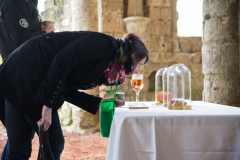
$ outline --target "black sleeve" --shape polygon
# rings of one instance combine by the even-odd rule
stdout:
[[[100,103],[102,99],[102,98],[87,94],[88,93],[78,91],[71,88],[65,88],[63,89],[62,89],[65,100],[66,101],[83,109],[88,112],[93,113],[91,114],[96,114],[99,108]]]
[[[55,105],[57,98],[62,87],[66,77],[71,71],[74,68],[78,65],[81,65],[85,63],[92,62],[100,60],[104,60],[106,58],[112,57],[109,51],[109,47],[112,46],[112,38],[110,38],[106,35],[102,35],[99,33],[92,32],[94,33],[90,33],[84,34],[79,37],[69,44],[63,49],[58,53],[56,55],[51,63],[50,67],[37,92],[34,99],[39,102],[51,108]],[[53,95],[56,96],[55,101],[51,98]]]
[[[23,3],[24,2],[13,1],[9,7],[6,15],[4,19],[4,23],[5,23],[7,28],[8,28],[10,33],[10,37],[16,48],[28,40],[32,38],[41,34],[41,31],[34,31],[31,25],[34,20],[34,25],[41,25],[39,21],[39,20],[31,19],[31,17],[35,17],[37,16],[32,16],[33,13],[29,7],[27,3],[27,1]],[[36,8],[33,9],[37,10]],[[39,13],[36,11],[35,11],[35,12]],[[38,22],[37,24],[35,23]]]

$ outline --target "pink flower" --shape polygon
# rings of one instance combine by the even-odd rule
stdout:
[[[120,61],[114,61],[114,62],[109,69],[109,70],[106,74],[105,76],[107,79],[109,83],[114,83],[118,80],[124,80],[126,76],[124,66],[122,62]]]

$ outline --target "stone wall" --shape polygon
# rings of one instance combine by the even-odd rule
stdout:
[[[71,9],[71,0],[46,0],[44,3],[44,5],[45,11],[41,12],[41,17],[43,21],[47,21],[49,20],[54,22],[55,26],[55,31],[70,31],[71,29],[72,16]]]
[[[117,38],[121,38],[125,34],[129,32],[133,32],[139,35],[145,43],[149,51],[150,57],[149,63],[143,66],[140,72],[144,75],[144,87],[140,93],[140,101],[153,101],[155,96],[154,97],[155,72],[161,68],[170,66],[178,63],[182,63],[188,66],[192,73],[192,100],[202,100],[203,81],[201,47],[201,37],[177,37],[177,25],[178,14],[176,10],[176,0],[142,0],[137,1],[127,0],[73,0],[64,2],[67,6],[63,5],[63,1],[46,0],[45,4],[46,10],[42,14],[42,20],[52,20],[58,24],[56,27],[57,31],[70,30],[92,30],[101,32]],[[99,114],[93,116],[77,107],[65,102],[61,109],[59,111],[60,119],[64,130],[84,133],[99,130]],[[131,76],[127,76],[126,83],[119,86],[118,90],[126,93],[126,101],[135,101],[135,93],[132,89],[130,84]],[[102,86],[101,87],[88,91],[88,93],[106,98],[109,93],[110,87]],[[69,22],[67,26],[63,26],[62,21],[69,18]],[[138,9],[141,9],[141,4],[136,5],[134,4],[142,2],[142,11]],[[63,15],[57,15],[62,12]]]
[[[180,37],[178,38],[179,40],[179,46],[180,52],[187,53],[194,53],[201,52],[202,42],[202,37]]]

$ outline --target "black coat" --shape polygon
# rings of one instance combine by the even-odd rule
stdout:
[[[48,33],[34,38],[26,42],[11,53],[1,66],[0,71],[0,94],[16,107],[20,111],[33,119],[37,121],[41,118],[41,113],[43,105],[53,108],[53,113],[59,109],[65,100],[93,114],[97,113],[101,99],[101,98],[86,94],[87,93],[76,91],[84,86],[90,86],[92,83],[97,84],[100,76],[108,66],[110,62],[114,59],[118,48],[118,41],[112,37],[101,33],[85,31],[87,32],[70,32]],[[4,109],[4,105],[0,106],[0,111]]]
[[[35,4],[38,1],[31,2],[33,1],[21,0],[2,0],[0,3],[0,53],[2,57],[3,60],[14,50],[23,43],[30,39],[34,37],[42,34],[41,27],[41,18],[39,14]]]

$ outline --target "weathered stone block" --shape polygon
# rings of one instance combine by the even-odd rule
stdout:
[[[112,1],[106,2],[108,1],[102,1],[98,6],[98,19],[99,17],[98,30],[100,32],[120,32],[120,33],[122,32],[123,24],[122,20],[123,14],[123,2],[119,1]],[[120,5],[116,5],[116,3],[118,4]],[[122,3],[119,3],[120,2]]]
[[[174,59],[173,57],[173,62],[182,63],[190,63],[192,60],[192,58],[190,54],[188,53],[180,53],[176,52]]]
[[[171,19],[171,15],[172,11],[171,8],[161,8],[161,20],[166,21],[170,21]]]
[[[49,9],[54,7],[54,0],[45,0],[44,5],[44,9],[46,9],[44,10]]]
[[[61,21],[59,20],[54,20],[55,32],[61,31],[62,26],[61,25]]]
[[[146,92],[148,93],[143,93],[142,97],[143,95],[143,101],[150,101],[155,101],[155,92]],[[151,104],[153,105],[154,103],[154,102]]]
[[[62,4],[64,5],[68,5],[66,4],[70,5],[71,4],[71,0],[62,0]]]
[[[190,69],[191,73],[191,86],[192,96],[192,100],[202,100],[203,84],[204,74],[203,76],[202,69],[202,64],[194,64],[190,63],[192,64],[187,64],[187,67]]]
[[[114,12],[118,13],[123,14],[123,4],[120,0],[120,2],[113,1],[109,1],[107,4],[107,8],[106,6],[108,12]]]
[[[72,110],[69,106],[67,102],[66,102],[62,105],[61,110],[59,115],[61,122],[61,123],[63,126],[67,126],[71,124],[72,122]]]
[[[99,113],[98,113],[95,115],[94,115],[90,113],[85,111],[85,114],[82,118],[81,116],[82,120],[80,124],[80,126],[82,129],[86,129],[98,126],[99,124]]]
[[[210,75],[205,75],[204,82],[204,95],[203,100],[209,102],[222,104],[231,105],[239,104],[240,103],[239,94],[239,74],[214,74]]]
[[[160,56],[160,52],[149,52],[149,58],[150,62],[160,62],[158,63],[162,62],[162,57]]]
[[[163,68],[173,65],[171,63],[167,63],[161,62],[163,63],[148,63],[144,65],[144,70],[145,71],[141,72],[144,76],[145,77],[149,77],[152,72],[157,71],[161,68]]]
[[[63,17],[70,18],[71,18],[72,14],[71,16],[71,9],[70,5],[66,4],[65,6],[64,4],[63,11]]]
[[[236,17],[224,17],[227,18],[227,23],[221,24],[222,19],[220,16],[219,18],[215,18],[210,20],[204,21],[203,34],[203,42],[210,42],[215,41],[217,42],[221,40],[229,41],[231,38],[231,41],[238,41],[238,18]]]
[[[72,124],[72,119],[70,118],[64,118],[61,123],[61,125],[66,126],[70,126],[68,125]]]
[[[192,53],[201,52],[202,42],[202,37],[178,37],[179,42],[179,46],[180,52],[188,53]]]
[[[157,7],[150,7],[149,11],[150,9],[149,17],[153,20],[151,21],[156,20],[160,20],[161,16],[161,8]]]
[[[99,28],[100,32],[110,32],[114,31],[117,32],[121,32],[122,30],[122,19],[121,14],[113,14],[109,13],[109,14],[102,17],[102,26]]]
[[[152,21],[151,24],[152,31],[151,32],[152,35],[169,35],[170,37],[171,33],[171,23],[172,25],[171,21]]]
[[[57,7],[55,7],[54,10],[54,18],[55,20],[60,19],[63,17],[63,7],[61,6]]]
[[[73,111],[72,114],[73,125],[79,126],[81,130],[82,129],[87,129],[94,128],[99,125],[99,113],[95,114],[97,115],[92,115],[91,113],[87,112],[84,110],[77,107],[73,107],[72,110]]]
[[[192,58],[192,63],[202,63],[202,54],[200,51],[199,53],[195,53],[191,54]]]
[[[146,4],[147,6],[156,7],[171,7],[171,0],[146,0]]]
[[[113,32],[113,37],[118,38],[122,38],[124,34],[120,32]]]
[[[165,49],[164,46],[165,48],[164,36],[152,36],[151,49],[151,51],[165,51]]]
[[[54,19],[54,11],[52,9],[48,9],[42,12],[41,13],[41,17],[42,21],[50,21],[48,20],[53,21]]]
[[[237,0],[222,0],[214,1],[204,0],[203,3],[203,17],[205,17],[205,15],[210,15],[210,18],[222,17],[222,15],[227,16],[231,15],[235,15],[235,14],[237,11],[239,3]]]
[[[62,0],[54,0],[54,5],[61,5],[62,4]]]
[[[238,57],[239,57],[239,46],[238,42],[228,42],[224,40],[219,40],[214,43],[214,42],[206,44],[202,47],[202,54],[203,72],[204,74],[217,73],[238,73],[239,71],[239,58],[235,58]]]
[[[172,49],[171,37],[169,36],[152,36],[151,49],[151,51],[161,51],[170,52]]]

